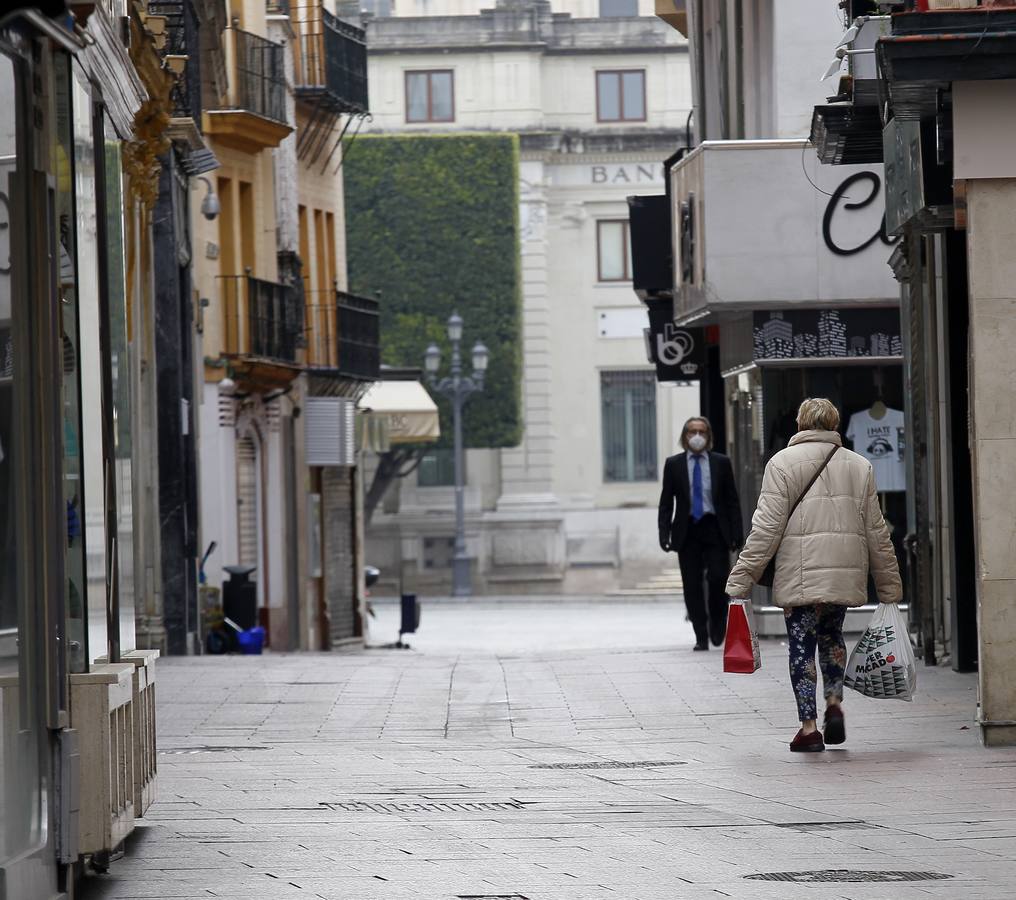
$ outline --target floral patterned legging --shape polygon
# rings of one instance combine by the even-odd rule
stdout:
[[[817,719],[816,698],[817,673],[815,657],[817,646],[823,677],[825,699],[842,699],[844,670],[846,662],[846,651],[842,631],[846,610],[845,606],[829,604],[792,607],[786,614],[786,625],[789,638],[789,658],[791,678],[801,721]]]

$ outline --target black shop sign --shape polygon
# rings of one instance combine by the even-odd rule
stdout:
[[[672,306],[668,303],[649,305],[649,318],[650,326],[646,333],[649,361],[655,364],[657,382],[667,382],[700,380],[704,375],[706,359],[704,332],[703,328],[686,328],[675,326],[672,319]]]
[[[829,359],[859,357],[883,358],[903,356],[899,310],[891,308],[871,309],[839,309],[789,310],[755,313],[753,324],[753,359],[760,360],[801,359]]]

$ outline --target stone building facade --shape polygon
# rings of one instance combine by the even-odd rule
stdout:
[[[666,565],[657,545],[655,520],[659,470],[685,417],[698,411],[698,390],[691,386],[657,386],[648,365],[643,330],[649,323],[631,287],[627,196],[664,193],[662,161],[684,143],[691,93],[685,40],[637,5],[525,2],[428,9],[413,3],[367,19],[373,133],[439,133],[498,130],[520,135],[519,205],[523,332],[523,440],[517,448],[467,452],[467,545],[474,562],[474,590],[490,593],[573,593],[627,588]],[[390,493],[368,536],[370,561],[379,566],[393,589],[397,574],[423,592],[441,592],[450,576],[446,551],[453,528],[450,460],[437,451]]]

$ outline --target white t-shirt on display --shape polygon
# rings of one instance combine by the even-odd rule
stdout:
[[[887,409],[884,416],[878,420],[872,417],[869,410],[863,410],[852,415],[845,435],[852,443],[855,451],[869,460],[873,467],[877,491],[902,491],[906,489],[906,480],[904,462],[904,414],[901,410]]]

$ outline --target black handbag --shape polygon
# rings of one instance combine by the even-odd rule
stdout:
[[[837,444],[833,448],[794,503],[791,508],[787,518],[788,523],[799,505],[810,490],[829,463],[839,448]],[[765,568],[757,581],[757,585],[771,588],[774,582],[775,572],[775,559],[779,549],[779,544]]]

